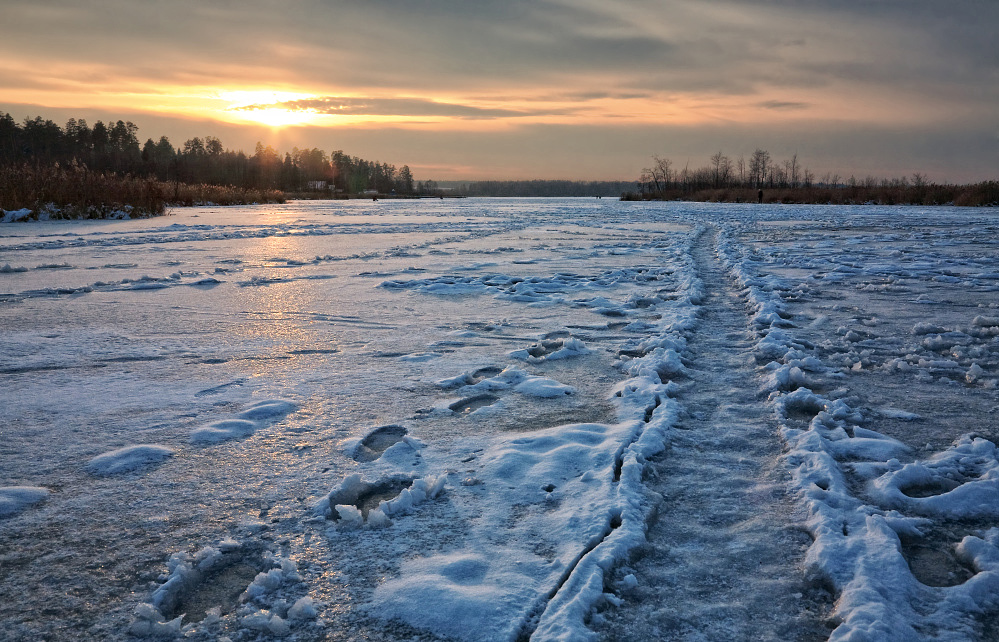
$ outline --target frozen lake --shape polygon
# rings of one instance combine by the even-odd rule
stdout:
[[[295,202],[278,206],[177,209],[169,217],[132,221],[36,222],[0,225],[0,639],[15,640],[163,637],[195,640],[522,639],[999,640],[999,219],[993,209],[625,203],[602,199],[464,199],[460,200]]]

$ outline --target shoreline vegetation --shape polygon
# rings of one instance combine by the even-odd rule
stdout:
[[[796,154],[783,161],[777,161],[765,150],[757,149],[748,160],[743,157],[734,160],[720,152],[712,156],[709,165],[696,169],[685,166],[681,169],[670,159],[653,155],[653,165],[644,169],[637,183],[638,192],[624,192],[620,199],[631,201],[681,201],[704,202],[863,205],[918,205],[999,206],[999,180],[962,185],[933,183],[918,171],[910,177],[890,178],[865,177],[861,179],[851,176],[844,181],[839,175],[827,174],[819,179],[806,167],[802,166]]]
[[[154,178],[96,172],[76,164],[65,167],[0,166],[0,220],[144,218],[165,214],[167,207],[202,205],[234,205],[254,203],[284,203],[286,199],[283,192],[275,190],[201,184],[169,183]]]
[[[319,149],[295,149],[282,155],[270,146],[258,142],[252,155],[226,149],[217,137],[192,138],[176,149],[165,135],[140,146],[136,126],[130,122],[88,125],[84,119],[70,119],[64,127],[38,117],[17,124],[11,116],[0,111],[0,222],[47,219],[137,218],[164,215],[168,207],[283,203],[287,200],[499,197],[617,197],[626,201],[690,201],[744,203],[998,206],[999,180],[968,185],[936,184],[917,172],[909,178],[882,179],[871,177],[841,181],[839,176],[827,174],[818,180],[795,156],[779,162],[758,148],[749,159],[732,159],[719,152],[712,156],[709,165],[698,169],[680,168],[669,159],[654,155],[652,166],[644,169],[638,181],[511,180],[503,181],[416,181],[408,167],[368,161],[337,150],[328,154]]]
[[[0,221],[75,218],[131,218],[163,215],[169,207],[199,205],[232,205],[285,202],[289,198],[369,198],[434,194],[436,182],[416,182],[409,168],[353,157],[339,150],[328,153],[317,148],[292,150],[283,154],[259,141],[252,155],[228,149],[216,137],[192,138],[176,148],[165,135],[140,145],[137,126],[131,122],[95,123],[91,128],[85,120],[71,118],[64,127],[40,117],[27,118],[19,125],[10,114],[0,112]]]
[[[981,183],[964,185],[944,184],[930,184],[923,186],[906,185],[895,183],[871,186],[843,184],[771,188],[763,188],[763,203],[770,204],[880,205],[999,207],[999,181],[986,181]],[[737,203],[758,203],[758,188],[745,187],[690,189],[679,188],[653,193],[624,193],[620,199],[625,201],[671,201]]]

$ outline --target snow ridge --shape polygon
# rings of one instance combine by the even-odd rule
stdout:
[[[621,462],[607,531],[601,540],[584,553],[548,603],[531,636],[532,640],[572,640],[595,639],[596,635],[585,626],[595,606],[605,602],[614,603],[619,599],[606,591],[611,571],[625,560],[630,553],[646,543],[647,521],[654,507],[647,496],[643,475],[647,460],[663,450],[678,419],[680,406],[670,395],[676,391],[669,377],[682,372],[681,353],[687,337],[697,323],[698,308],[704,296],[703,283],[697,275],[691,254],[691,246],[705,230],[700,226],[688,235],[682,250],[681,285],[676,313],[655,334],[644,341],[642,346],[648,353],[622,364],[622,369],[633,376],[615,387],[615,394],[620,416],[629,418],[640,427],[635,440],[626,446],[620,456]]]
[[[857,425],[864,416],[844,401],[810,391],[808,372],[835,374],[814,355],[811,347],[795,340],[782,296],[792,289],[775,276],[759,277],[751,253],[736,243],[727,229],[718,238],[718,254],[749,299],[758,338],[757,357],[763,368],[770,403],[776,413],[787,450],[784,458],[792,473],[792,486],[808,514],[806,525],[814,540],[806,559],[807,573],[816,581],[828,581],[838,596],[834,614],[839,623],[829,640],[901,641],[919,639],[932,631],[935,640],[966,640],[974,633],[970,615],[999,605],[998,529],[992,528],[982,538],[969,535],[959,545],[958,552],[976,572],[969,580],[955,586],[929,587],[917,581],[902,553],[902,536],[915,535],[934,524],[924,516],[968,517],[997,514],[996,446],[984,439],[965,436],[944,452],[903,465],[899,460],[914,459],[909,448],[894,439]],[[846,473],[867,481],[873,504],[855,495]],[[910,497],[905,491],[918,485],[938,487],[932,497]]]

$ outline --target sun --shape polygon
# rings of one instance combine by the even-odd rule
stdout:
[[[239,120],[256,122],[272,127],[280,127],[309,124],[316,121],[319,115],[312,109],[287,108],[280,105],[315,97],[311,94],[264,90],[238,90],[219,93],[218,97],[229,103],[225,110],[228,115]]]
[[[314,110],[291,110],[279,108],[264,108],[260,109],[242,109],[238,114],[241,118],[273,127],[280,127],[306,124],[315,120],[316,114]]]

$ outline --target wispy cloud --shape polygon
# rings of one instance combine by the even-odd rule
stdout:
[[[359,130],[352,153],[403,159],[415,166],[449,140],[437,165],[469,166],[468,158],[496,158],[493,167],[523,165],[525,143],[536,143],[529,156],[548,167],[582,167],[592,161],[586,176],[619,175],[617,168],[628,157],[640,168],[652,153],[708,156],[720,147],[735,154],[763,147],[778,155],[777,136],[795,131],[792,148],[837,158],[836,141],[884,143],[881,153],[866,145],[864,155],[890,171],[904,148],[897,144],[898,131],[917,142],[929,135],[963,141],[940,166],[980,168],[975,176],[995,176],[999,54],[991,24],[999,24],[999,3],[994,0],[917,0],[874,2],[864,0],[508,0],[481,3],[467,0],[367,0],[361,3],[305,0],[172,0],[167,11],[162,3],[130,0],[3,0],[0,36],[0,110],[31,104],[31,114],[48,115],[43,109],[91,109],[107,118],[129,113],[186,123],[174,137],[202,136],[214,131],[257,137],[252,111],[283,110],[321,114],[294,134],[314,136],[313,144],[346,145],[345,137]],[[238,90],[287,92],[315,98],[238,106],[218,95]],[[393,129],[381,148],[373,132]],[[621,128],[633,128],[641,135],[623,137]]]
[[[811,104],[804,102],[770,100],[758,103],[758,106],[768,110],[785,111],[795,111],[808,109]]]
[[[531,109],[516,109],[483,107],[461,104],[441,102],[417,98],[339,97],[333,95],[313,98],[264,104],[253,104],[230,108],[234,111],[251,111],[263,109],[282,109],[290,111],[309,111],[317,114],[351,116],[434,117],[477,120],[569,115],[578,111],[571,108]]]

